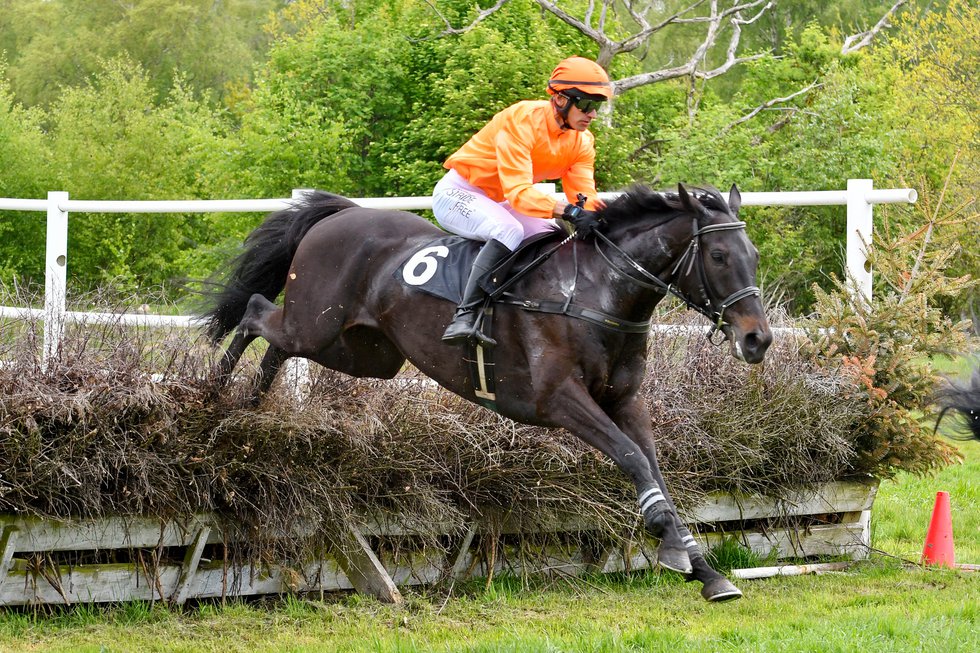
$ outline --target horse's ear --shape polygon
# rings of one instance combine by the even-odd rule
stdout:
[[[684,210],[693,213],[700,213],[702,209],[700,202],[692,195],[688,193],[682,183],[678,183],[678,197]]]
[[[731,187],[728,199],[728,203],[730,210],[733,215],[737,215],[738,212],[741,206],[741,195],[735,183]]]

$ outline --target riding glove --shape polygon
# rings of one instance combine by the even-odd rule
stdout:
[[[572,204],[568,204],[565,208],[562,215],[563,219],[574,225],[576,237],[583,239],[592,234],[599,225],[598,213],[588,210]]]

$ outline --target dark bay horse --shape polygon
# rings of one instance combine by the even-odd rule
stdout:
[[[938,392],[938,402],[942,408],[937,421],[936,428],[938,429],[939,423],[947,412],[951,410],[960,413],[965,422],[963,431],[968,435],[980,441],[980,365],[973,370],[970,382],[959,382],[952,380],[948,380],[946,386]]]
[[[729,342],[733,355],[749,363],[760,363],[773,339],[755,282],[759,254],[745,233],[745,223],[735,220],[741,199],[734,185],[727,201],[715,190],[679,188],[678,193],[661,193],[635,187],[604,208],[599,233],[588,240],[568,239],[547,259],[509,289],[517,297],[587,309],[574,316],[525,310],[521,302],[500,303],[493,308],[496,412],[522,423],[564,428],[610,457],[633,480],[647,530],[660,540],[658,563],[703,583],[702,596],[715,602],[740,597],[740,590],[709,566],[689,530],[680,522],[658,465],[650,416],[639,393],[646,366],[647,331],[654,307],[669,291],[706,315]],[[286,358],[300,356],[357,377],[394,378],[407,359],[442,386],[473,402],[478,398],[462,349],[442,343],[440,336],[453,315],[454,303],[415,290],[395,279],[395,271],[410,256],[445,233],[413,213],[363,208],[342,197],[311,192],[289,209],[271,215],[246,240],[245,249],[230,266],[228,280],[214,296],[212,308],[205,314],[207,335],[216,343],[235,331],[216,374],[226,378],[255,337],[270,342],[256,385],[256,398],[266,391]],[[285,289],[282,308],[272,302]]]

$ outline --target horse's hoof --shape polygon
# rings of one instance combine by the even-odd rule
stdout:
[[[682,547],[665,547],[662,544],[658,550],[658,564],[662,567],[683,574],[690,574],[693,570],[686,548]]]
[[[719,577],[704,584],[701,590],[702,597],[710,602],[723,602],[742,598],[743,594],[737,587],[726,578]]]

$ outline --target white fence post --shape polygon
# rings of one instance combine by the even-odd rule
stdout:
[[[873,205],[867,197],[873,188],[872,179],[849,179],[847,183],[846,208],[846,272],[855,283],[860,296],[869,304],[872,297],[872,272],[870,263],[867,258],[867,250],[872,241]]]
[[[61,191],[50,191],[48,195],[46,230],[45,282],[44,303],[44,324],[42,368],[46,367],[49,360],[57,354],[65,321],[66,299],[67,240],[68,232],[68,212],[61,209],[59,205],[68,200],[69,193]]]

